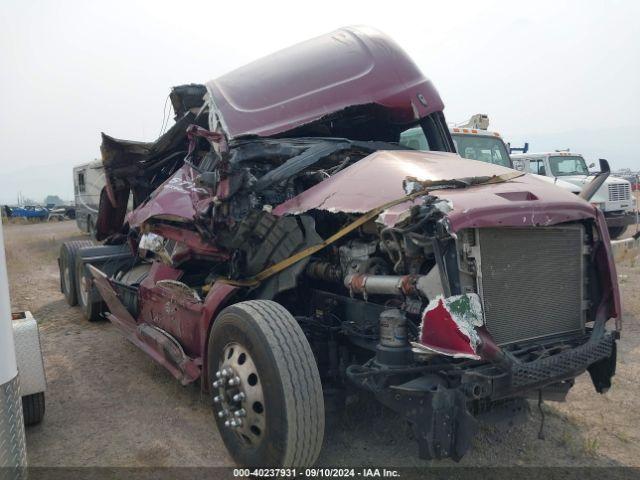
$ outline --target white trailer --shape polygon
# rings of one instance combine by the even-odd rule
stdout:
[[[75,166],[73,170],[74,189],[76,210],[76,222],[80,230],[90,235],[95,239],[95,229],[97,218],[101,193],[107,183],[103,166],[101,159],[91,162]]]
[[[2,230],[2,226],[0,222],[0,469],[8,468],[25,467],[27,462],[23,416],[13,332],[8,282]]]
[[[11,313],[7,270],[2,227],[0,222],[0,473],[7,468],[8,476],[0,475],[0,478],[25,478],[23,469],[27,464],[24,425],[32,425],[40,422],[44,415],[46,382],[37,322],[30,312]]]

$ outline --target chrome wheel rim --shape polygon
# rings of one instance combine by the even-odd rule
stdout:
[[[64,286],[65,292],[68,293],[70,292],[70,269],[68,265],[66,265],[63,270]]]
[[[88,294],[89,296],[88,279],[84,276],[86,275],[81,274],[79,278],[79,291],[81,299],[83,305],[88,305]],[[83,272],[78,272],[81,273]]]
[[[266,420],[266,415],[262,382],[254,361],[248,350],[238,343],[230,343],[224,349],[222,357],[219,361],[212,387],[215,414],[221,419],[222,428],[228,429],[237,435],[249,446],[255,447],[260,444],[265,434]]]

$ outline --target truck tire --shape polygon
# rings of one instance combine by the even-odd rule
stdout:
[[[608,227],[609,234],[611,239],[613,240],[618,238],[626,231],[627,227],[628,226],[619,226],[617,227]]]
[[[237,303],[224,309],[215,320],[208,342],[208,384],[212,393],[215,419],[226,447],[237,464],[248,467],[287,467],[310,466],[316,461],[321,449],[324,433],[324,401],[318,368],[309,344],[301,328],[292,315],[281,304],[266,300],[255,300]],[[231,423],[239,420],[241,425]]]
[[[70,306],[75,306],[77,302],[75,272],[75,261],[77,251],[82,248],[95,245],[92,240],[75,240],[62,243],[58,260],[60,275],[61,290],[64,295],[67,302]]]
[[[91,322],[102,320],[103,304],[102,300],[94,298],[98,296],[92,286],[92,277],[85,263],[81,257],[77,255],[76,259],[75,274],[77,298],[77,302],[85,318]]]
[[[22,402],[24,421],[25,425],[29,426],[37,424],[41,422],[45,413],[45,392],[40,392],[35,394],[27,395],[22,397]]]

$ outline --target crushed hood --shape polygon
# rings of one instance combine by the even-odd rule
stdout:
[[[363,140],[362,133],[354,133],[358,126],[364,124],[371,130],[376,130],[377,140],[382,139],[380,129],[388,129],[390,124],[405,125],[443,109],[443,103],[433,84],[427,79],[403,50],[389,37],[371,27],[346,27],[287,48],[246,65],[207,83],[211,130],[222,129],[230,139],[246,135],[271,136],[288,134],[304,126],[308,136],[332,136]]]
[[[463,188],[444,188],[436,185],[429,193],[450,202],[450,210],[447,215],[450,226],[453,231],[468,227],[547,225],[587,218],[595,218],[595,208],[574,194],[528,174],[523,174],[511,169],[478,161],[465,159],[453,153],[408,151],[378,151],[277,207],[273,212],[278,215],[297,214],[312,210],[323,210],[331,212],[363,213],[406,195],[407,178],[422,182],[483,179],[497,178],[498,182],[475,185]],[[412,205],[419,203],[419,199],[394,206],[381,214],[377,220],[391,227],[404,219]]]

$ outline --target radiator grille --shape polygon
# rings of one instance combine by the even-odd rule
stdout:
[[[631,193],[630,184],[626,183],[619,183],[617,184],[611,184],[608,186],[609,198],[610,201],[620,201],[629,200],[631,197]]]
[[[486,327],[499,345],[564,333],[584,331],[583,301],[583,228],[579,226],[511,229],[479,229],[479,239],[481,258],[481,274],[478,278],[483,299]]]

